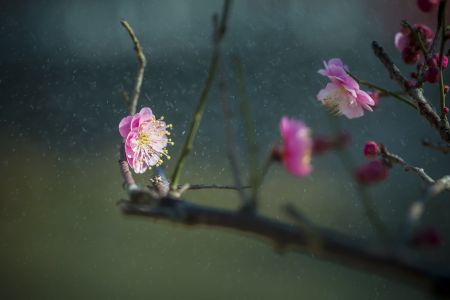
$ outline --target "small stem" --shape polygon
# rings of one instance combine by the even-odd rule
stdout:
[[[227,147],[227,154],[231,170],[236,187],[242,202],[246,205],[247,198],[242,188],[242,184],[241,171],[240,171],[237,153],[237,146],[235,140],[235,134],[234,129],[232,123],[232,112],[230,104],[227,98],[226,91],[225,83],[222,79],[219,86],[223,112],[224,114],[224,123],[225,135]]]
[[[134,45],[134,49],[139,63],[139,68],[136,76],[136,80],[133,92],[133,96],[131,100],[128,97],[128,93],[123,92],[123,98],[127,103],[129,107],[129,111],[130,115],[134,115],[136,111],[137,104],[139,97],[143,79],[145,66],[146,66],[146,58],[144,54],[139,40],[136,35],[134,31],[127,21],[123,20],[121,22],[122,26],[126,29],[130,36]],[[119,153],[119,164],[122,177],[124,181],[124,187],[127,192],[131,195],[132,192],[138,189],[132,174],[130,170],[128,162],[125,153],[125,147],[122,141]]]
[[[258,169],[258,158],[257,160],[258,152],[255,135],[255,128],[253,123],[253,119],[251,114],[251,110],[246,90],[245,82],[243,76],[242,65],[238,57],[235,57],[235,71],[236,77],[238,81],[239,86],[240,102],[240,108],[245,130],[245,134],[247,143],[247,156],[249,161],[250,181],[252,188],[251,201],[255,209],[258,195],[259,182]]]
[[[439,85],[440,104],[441,116],[441,122],[447,122],[447,115],[444,111],[444,107],[446,106],[446,96],[444,90],[444,81],[442,67],[442,62],[444,53],[444,49],[446,40],[446,12],[447,0],[440,1],[438,16],[438,22],[440,27],[439,29],[441,33],[441,37],[439,53],[439,61],[438,63],[440,76]]]
[[[129,109],[130,115],[134,115],[136,112],[137,103],[139,98],[142,84],[144,76],[144,72],[146,64],[146,58],[143,52],[143,49],[138,38],[137,37],[134,31],[127,21],[123,20],[122,19],[121,23],[125,29],[126,29],[130,36],[134,45],[134,47],[138,60],[139,64],[139,68],[136,76],[135,85],[133,90],[133,94],[131,99],[129,102]]]
[[[218,189],[235,190],[239,190],[251,188],[251,186],[247,185],[236,187],[238,186],[228,185],[208,184],[189,184],[187,190],[192,190],[211,189]],[[181,186],[178,186],[178,189],[182,188],[183,186],[179,185]]]
[[[206,102],[213,81],[215,77],[219,61],[220,53],[220,44],[226,31],[226,25],[230,3],[230,0],[225,0],[222,11],[220,25],[214,23],[213,40],[213,52],[206,80],[202,91],[200,95],[196,109],[194,113],[190,128],[182,149],[180,156],[176,164],[174,172],[171,179],[171,190],[173,191],[177,188],[181,174],[183,168],[187,157],[189,155],[193,148],[194,141],[196,136],[205,110]]]
[[[358,84],[366,86],[373,89],[378,90],[383,93],[391,96],[417,110],[417,109],[416,105],[409,100],[403,97],[395,92],[385,89],[374,84],[368,81],[362,80],[357,77],[351,73],[347,72],[350,76],[358,82]]]
[[[411,171],[417,174],[425,183],[430,184],[434,183],[435,182],[433,178],[432,178],[425,172],[423,168],[421,168],[411,165],[404,160],[404,159],[399,156],[388,151],[386,147],[382,144],[380,144],[380,152],[381,156],[388,165],[392,166],[393,164],[397,164],[399,165],[407,172]]]

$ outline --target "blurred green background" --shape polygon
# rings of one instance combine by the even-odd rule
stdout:
[[[375,299],[426,299],[427,295],[397,282],[297,253],[278,254],[270,245],[251,237],[231,231],[205,228],[191,228],[122,215],[115,203],[125,195],[117,166],[118,122],[127,114],[120,93],[132,88],[136,67],[136,59],[128,36],[118,21],[128,19],[140,38],[149,61],[139,106],[150,106],[158,116],[162,115],[174,125],[172,157],[177,157],[206,74],[211,51],[211,15],[221,9],[222,1],[87,1],[0,1],[0,136],[2,140],[0,167],[0,295],[2,299]],[[231,64],[233,54],[241,56],[257,129],[256,134],[262,158],[278,138],[278,120],[284,115],[301,118],[319,135],[333,132],[327,114],[314,97],[327,81],[316,73],[326,58],[341,57],[354,73],[365,79],[393,89],[397,88],[370,50],[371,40],[378,40],[397,62],[401,64],[392,40],[401,19],[426,23],[434,28],[434,14],[420,14],[411,0],[345,1],[241,1],[233,2],[228,31],[223,44],[221,74],[225,78],[230,99],[235,109],[237,90]],[[291,178],[278,166],[271,170],[262,191],[262,212],[278,219],[285,218],[280,206],[292,202],[315,222],[362,239],[372,239],[375,235],[364,215],[352,181],[335,154],[313,158],[315,172],[306,179]],[[362,146],[368,138],[382,142],[412,163],[423,167],[435,178],[449,173],[450,157],[419,146],[423,136],[438,141],[436,133],[413,110],[391,99],[383,98],[375,111],[355,120],[340,119],[343,127],[351,132],[353,139],[350,150],[356,162],[363,164]],[[191,183],[232,183],[224,146],[223,114],[216,84],[212,91],[193,155],[189,158],[182,180]],[[393,168],[389,180],[369,190],[383,221],[397,234],[408,205],[421,193],[421,182],[413,175]],[[435,225],[444,233],[444,244],[438,248],[425,250],[420,253],[450,266],[448,259],[450,226],[448,215],[450,204],[448,193],[431,202],[422,225]],[[240,206],[236,193],[229,191],[192,191],[185,196],[199,203],[232,209]],[[436,87],[425,87],[430,100],[437,105]],[[143,185],[148,182],[148,175],[137,176]],[[240,145],[243,149],[243,132],[239,130]],[[402,65],[405,75],[412,69]],[[167,166],[170,173],[173,168],[172,160]],[[242,128],[237,119],[234,126]]]

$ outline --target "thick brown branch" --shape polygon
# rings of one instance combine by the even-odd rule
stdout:
[[[305,232],[301,226],[282,222],[259,215],[213,208],[194,204],[190,202],[171,198],[162,198],[157,205],[153,203],[148,204],[142,203],[122,202],[121,207],[123,212],[128,215],[136,215],[155,219],[159,219],[187,225],[202,225],[232,229],[242,232],[251,233],[270,241],[282,249],[295,249],[305,253],[309,253],[321,258],[337,262],[357,268],[369,270],[388,277],[399,279],[412,285],[437,294],[450,295],[450,273],[442,272],[429,263],[415,261],[413,255],[409,252],[394,252],[382,245],[370,245],[366,242],[356,241],[339,233],[324,229],[314,227],[315,238],[311,239],[310,232]]]
[[[388,151],[386,147],[385,146],[381,144],[380,147],[380,153],[385,162],[389,164],[390,165],[397,164],[399,165],[407,172],[411,171],[417,174],[422,180],[428,184],[433,184],[435,181],[425,172],[423,168],[416,167],[407,163],[404,159],[399,156]]]
[[[438,131],[442,139],[450,144],[450,127],[448,122],[443,122],[438,114],[434,110],[424,96],[422,90],[410,84],[402,74],[396,65],[392,61],[384,50],[375,40],[372,44],[372,48],[375,54],[385,67],[389,73],[391,79],[395,80],[400,86],[413,100],[419,112],[430,124],[434,128]]]

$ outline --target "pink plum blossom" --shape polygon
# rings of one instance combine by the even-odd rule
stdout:
[[[317,98],[325,106],[338,114],[342,114],[350,119],[360,117],[364,115],[364,109],[371,111],[375,103],[369,94],[359,88],[359,84],[347,73],[348,68],[342,62],[339,58],[334,58],[324,63],[325,68],[318,71],[320,74],[329,78],[331,82],[327,84],[327,86],[318,93]]]
[[[124,117],[119,124],[119,132],[123,139],[125,144],[125,152],[127,159],[129,165],[133,168],[136,173],[142,173],[154,166],[159,166],[162,162],[161,156],[165,156],[170,159],[166,148],[167,144],[172,144],[171,140],[168,138],[169,132],[166,130],[172,127],[164,122],[162,117],[157,120],[150,108],[144,107],[138,113],[133,116]]]
[[[283,117],[280,122],[280,130],[283,141],[281,151],[281,158],[285,167],[292,175],[302,177],[311,174],[312,168],[310,163],[313,144],[309,128],[301,121],[293,119],[289,119],[288,117]]]

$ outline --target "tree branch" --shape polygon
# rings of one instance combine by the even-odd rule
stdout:
[[[424,96],[422,90],[410,84],[401,73],[397,66],[392,61],[382,47],[375,41],[372,44],[372,48],[375,54],[385,67],[389,74],[391,79],[395,80],[400,86],[412,99],[417,107],[420,114],[428,121],[431,126],[437,130],[443,140],[450,143],[450,128],[449,124],[446,120],[443,122],[438,114],[434,110]]]
[[[139,68],[136,76],[135,83],[131,100],[129,102],[129,109],[130,115],[134,115],[136,112],[137,103],[139,98],[142,84],[144,76],[144,72],[146,64],[146,58],[143,52],[143,49],[138,38],[137,37],[134,31],[127,21],[123,20],[122,19],[121,23],[125,29],[126,29],[130,36],[134,45],[134,47],[138,60],[139,64]]]
[[[158,204],[152,203],[137,203],[126,201],[121,203],[121,210],[127,215],[142,216],[148,218],[165,220],[170,222],[188,225],[200,225],[225,228],[253,234],[266,240],[274,242],[276,246],[282,249],[294,249],[304,253],[308,253],[323,259],[341,263],[357,268],[369,270],[384,276],[401,280],[414,286],[437,294],[450,296],[450,274],[448,270],[442,271],[428,262],[416,262],[412,253],[406,251],[399,253],[379,244],[370,245],[363,241],[358,241],[333,231],[314,226],[314,230],[306,232],[302,227],[268,218],[256,213],[246,213],[213,208],[192,203],[188,201],[167,197],[159,200]],[[311,234],[315,235],[312,240]]]
[[[380,146],[380,153],[385,162],[389,164],[390,165],[397,164],[399,165],[407,172],[411,171],[417,174],[422,180],[428,184],[432,184],[436,181],[430,177],[424,170],[423,168],[416,167],[405,162],[404,159],[399,156],[388,151],[386,147],[382,144]]]
[[[445,154],[450,153],[450,145],[441,143],[433,143],[427,139],[423,139],[425,140],[422,140],[422,145],[430,148],[437,151],[441,152]]]

